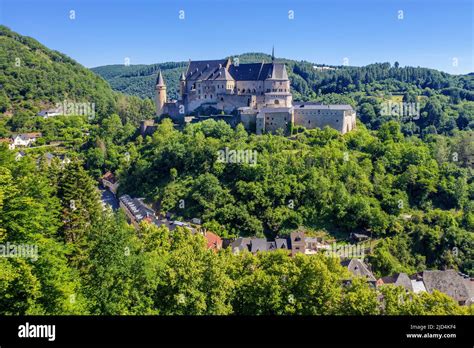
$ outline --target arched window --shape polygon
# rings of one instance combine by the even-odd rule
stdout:
[[[277,101],[276,99],[274,103],[277,105],[279,105],[279,101],[277,98]]]

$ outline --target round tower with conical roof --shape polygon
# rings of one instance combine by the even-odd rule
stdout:
[[[161,70],[160,69],[156,82],[155,90],[156,92],[156,114],[157,116],[161,116],[164,112],[164,108],[167,98],[166,86],[164,82]]]
[[[180,77],[180,91],[181,99],[184,100],[185,88],[186,82],[184,72],[183,72]]]

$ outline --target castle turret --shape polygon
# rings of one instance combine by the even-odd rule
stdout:
[[[184,99],[185,89],[185,77],[184,72],[183,72],[180,77],[180,91],[181,99]]]
[[[160,69],[157,79],[155,88],[156,94],[156,114],[157,116],[161,116],[164,112],[164,106],[166,102],[167,99],[166,86],[164,82],[162,74]]]

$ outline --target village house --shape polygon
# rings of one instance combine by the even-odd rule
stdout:
[[[108,172],[104,174],[101,178],[101,182],[104,188],[110,189],[109,190],[116,195],[119,184],[119,182],[118,180],[112,172],[108,171]]]
[[[313,237],[307,237],[303,231],[295,231],[290,234],[291,255],[293,256],[299,253],[303,253],[307,255],[315,254],[322,251],[326,251],[331,249],[331,246],[323,241],[323,238]]]
[[[17,152],[15,156],[15,160],[18,161],[22,159],[22,158],[26,156],[26,153],[24,151],[21,151]]]
[[[371,286],[375,287],[377,280],[369,268],[361,259],[354,258],[350,259],[346,259],[341,261],[341,265],[347,269],[351,273],[355,276],[362,277],[366,279]],[[346,280],[345,283],[350,283],[352,280]]]
[[[468,305],[474,302],[474,281],[467,276],[463,276],[454,270],[434,270],[430,271],[423,271],[410,276],[404,273],[397,273],[393,275],[381,278],[377,282],[377,286],[381,286],[391,284],[404,287],[407,291],[416,293],[425,292],[431,293],[435,290],[442,292],[451,297],[461,305]]]
[[[159,218],[154,210],[144,203],[143,199],[133,198],[126,194],[119,197],[119,205],[125,213],[129,222],[135,227],[139,227],[140,222],[145,221],[159,227],[164,226],[171,232],[179,227],[187,229],[193,234],[201,234],[205,239],[207,248],[216,251],[221,249],[224,241],[216,234],[203,228],[199,225],[181,221],[174,221],[167,219],[169,217]],[[193,221],[200,221],[200,219],[193,219]],[[106,177],[110,180],[110,175]]]
[[[37,113],[37,115],[42,117],[46,119],[50,117],[58,116],[63,115],[62,109],[60,108],[53,108],[51,109],[44,109]]]
[[[252,253],[262,252],[267,251],[274,251],[279,249],[288,250],[288,243],[287,239],[283,238],[277,238],[273,241],[268,241],[264,238],[248,237],[240,237],[235,240],[229,244],[229,246],[234,254],[237,254],[244,251],[248,251]]]
[[[390,276],[383,277],[379,279],[378,279],[376,284],[377,286],[381,286],[385,284],[392,284],[396,286],[400,286],[404,287],[407,291],[413,291],[416,287],[416,291],[419,292],[426,291],[426,290],[423,283],[419,284],[419,283],[415,285],[415,288],[414,288],[413,280],[405,273],[397,273]],[[416,279],[415,282],[416,284]]]
[[[203,234],[204,238],[205,237],[207,244],[207,248],[211,250],[215,250],[216,251],[222,249],[223,240],[217,235],[212,232],[208,231],[204,231]]]
[[[41,137],[43,135],[40,133],[35,132],[37,133],[25,133],[17,134],[12,137],[13,144],[16,148],[16,146],[21,146],[25,147],[29,146],[37,140],[37,138]]]
[[[427,292],[432,293],[435,289],[446,294],[454,299],[461,305],[465,305],[474,301],[473,294],[473,282],[459,275],[457,271],[450,269],[452,270],[442,270],[424,271],[419,273],[414,276],[415,279],[423,281],[425,287]]]
[[[44,158],[46,162],[47,165],[51,165],[54,159],[57,159],[59,164],[60,164],[61,168],[65,168],[63,167],[71,162],[71,160],[64,154],[60,154],[56,155],[49,152],[47,152],[44,156]]]

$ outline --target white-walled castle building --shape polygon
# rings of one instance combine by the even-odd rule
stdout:
[[[328,125],[344,134],[356,127],[356,114],[350,105],[323,105],[315,103],[293,103],[290,88],[290,82],[285,64],[276,62],[272,53],[272,63],[267,62],[243,64],[232,63],[230,59],[199,61],[190,61],[186,71],[180,77],[180,101],[167,101],[166,86],[160,70],[155,87],[156,95],[156,116],[169,115],[176,123],[183,123],[185,115],[209,108],[220,110],[227,114],[236,112],[246,129],[257,133],[272,132],[282,129],[286,132],[293,126],[303,126],[307,128],[322,128]]]

